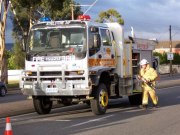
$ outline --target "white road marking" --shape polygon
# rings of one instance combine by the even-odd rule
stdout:
[[[63,122],[67,122],[72,120],[61,119],[57,120],[56,120],[49,118],[43,118],[42,121],[52,121]],[[35,120],[37,120],[36,118]]]
[[[76,124],[69,127],[67,127],[67,128],[79,126],[89,123],[102,120],[113,116],[115,115],[108,115],[110,116],[102,117],[97,119],[93,119],[88,121]]]
[[[72,120],[54,120],[56,121],[60,122],[58,121],[63,122],[67,122]]]

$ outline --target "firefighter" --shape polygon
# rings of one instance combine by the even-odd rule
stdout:
[[[155,81],[158,76],[157,72],[151,67],[149,63],[146,59],[142,59],[139,64],[140,64],[140,71],[138,77],[141,81],[142,80],[143,97],[142,98],[142,105],[140,105],[140,108],[147,109],[148,103],[148,96],[149,94],[152,100],[154,108],[155,107],[159,107],[157,106],[158,102],[158,97],[156,96],[155,89]]]

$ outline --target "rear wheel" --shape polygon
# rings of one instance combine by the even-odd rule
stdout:
[[[72,105],[72,98],[62,98],[62,104],[66,106]]]
[[[50,101],[49,97],[43,97],[37,96],[39,97],[33,97],[34,109],[35,107],[35,109],[38,114],[47,114],[51,111],[52,107],[52,101]]]
[[[1,87],[0,90],[0,96],[4,97],[6,95],[6,91],[5,87]]]
[[[133,95],[129,96],[129,101],[131,105],[138,105],[142,104],[142,93],[140,93]]]
[[[99,88],[95,91],[94,92],[94,100],[93,98],[90,102],[91,108],[93,113],[97,115],[104,114],[105,114],[106,110],[107,110],[108,102],[108,97],[109,99],[107,89],[105,85],[106,84],[101,83],[98,87]]]

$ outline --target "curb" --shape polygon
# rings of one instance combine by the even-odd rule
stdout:
[[[157,89],[161,89],[162,88],[176,86],[180,86],[180,79],[176,80],[165,80],[161,82],[157,82],[157,86],[156,84]]]
[[[20,89],[18,88],[7,88],[7,94],[21,94],[22,93]]]

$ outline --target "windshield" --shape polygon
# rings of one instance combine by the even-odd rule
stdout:
[[[29,36],[27,47],[28,47],[28,51],[30,54],[43,56],[44,55],[60,55],[60,56],[73,54],[74,55],[78,57],[78,56],[82,58],[82,56],[85,57],[86,51],[86,39],[85,28],[79,27],[72,27],[70,28],[40,28],[32,30]]]

